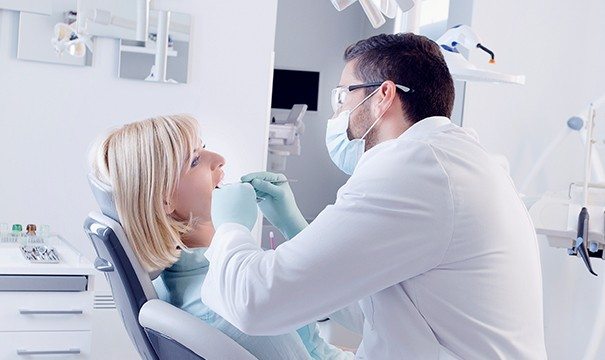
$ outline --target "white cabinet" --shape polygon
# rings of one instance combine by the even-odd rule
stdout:
[[[49,243],[58,251],[62,262],[55,264],[32,264],[22,256],[17,243],[0,243],[0,360],[27,359],[92,359],[91,352],[93,321],[93,300],[94,270],[91,263],[65,242],[57,238]]]

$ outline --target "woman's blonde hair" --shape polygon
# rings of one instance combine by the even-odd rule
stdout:
[[[95,176],[112,187],[118,215],[131,245],[144,268],[148,271],[160,270],[170,266],[179,259],[180,249],[186,249],[181,237],[191,230],[191,219],[176,219],[166,213],[164,204],[170,199],[177,187],[181,171],[188,164],[199,141],[197,120],[187,114],[156,117],[128,124],[110,132],[91,153],[92,170]]]

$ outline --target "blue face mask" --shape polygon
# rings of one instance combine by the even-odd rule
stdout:
[[[349,110],[343,111],[335,118],[328,120],[326,135],[326,145],[330,156],[335,165],[342,171],[351,176],[365,150],[365,138],[367,135],[378,122],[382,116],[378,118],[374,122],[361,138],[350,140],[348,137],[347,132],[349,125],[351,113],[355,110],[380,89],[378,88],[366,97],[357,105],[353,109]]]

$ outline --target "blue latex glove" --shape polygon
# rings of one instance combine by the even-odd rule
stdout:
[[[288,183],[286,177],[282,174],[277,174],[269,172],[258,172],[243,176],[241,179],[244,183],[250,182],[255,189],[257,197],[262,199],[258,205],[267,220],[280,230],[287,239],[290,239],[296,235],[308,225],[302,214],[296,204],[294,196]]]
[[[214,190],[212,196],[211,216],[215,230],[225,223],[237,223],[243,225],[249,229],[252,230],[256,222],[258,214],[258,210],[255,191],[251,185],[246,183],[237,183],[223,186]]]

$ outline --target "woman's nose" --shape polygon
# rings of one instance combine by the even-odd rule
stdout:
[[[212,170],[215,170],[220,168],[224,166],[225,162],[225,161],[224,157],[218,154],[214,153],[213,152]]]

